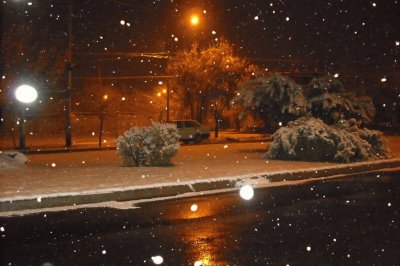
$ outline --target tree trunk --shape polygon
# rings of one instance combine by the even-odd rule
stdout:
[[[214,114],[215,124],[215,128],[214,135],[215,139],[218,139],[219,129],[219,115],[217,111],[215,111]]]
[[[235,122],[236,132],[239,133],[240,133],[240,117],[239,116],[235,116]]]

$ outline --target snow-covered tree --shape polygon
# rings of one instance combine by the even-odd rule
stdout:
[[[342,83],[338,79],[327,76],[315,78],[310,82],[305,91],[305,94],[307,102],[307,110],[312,113],[314,117],[320,118],[328,124],[333,124],[343,118],[347,119],[354,118],[361,121],[365,124],[371,123],[375,114],[375,108],[370,97],[366,96],[358,96],[353,92],[345,89]]]
[[[280,123],[285,124],[290,121],[305,114],[306,106],[302,88],[292,80],[290,78],[276,74],[270,75],[254,74],[252,78],[239,84],[240,92],[233,100],[234,103],[242,104],[244,107],[244,115],[250,112],[255,116],[261,118],[264,122],[265,127],[273,130],[277,128]]]
[[[325,124],[322,120],[309,115],[288,123],[287,127],[283,127],[276,131],[272,136],[273,140],[266,155],[267,158],[274,159],[293,160],[316,161],[324,161],[347,162],[362,161],[374,159],[382,159],[390,157],[390,153],[383,143],[383,138],[380,132],[361,128],[355,119],[345,120],[341,120],[334,126]]]
[[[227,41],[222,39],[212,44],[207,48],[203,50],[199,49],[197,46],[193,46],[191,50],[187,51],[178,52],[174,60],[168,65],[167,70],[169,73],[177,76],[175,87],[175,95],[181,100],[182,106],[190,110],[190,118],[202,121],[207,113],[213,115],[217,125],[217,122],[225,108],[229,108],[229,104],[235,92],[237,82],[244,70],[246,65],[246,61],[234,55],[233,47]]]

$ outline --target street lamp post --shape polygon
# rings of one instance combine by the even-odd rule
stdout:
[[[65,117],[65,147],[71,147],[72,143],[71,130],[71,101],[72,79],[72,71],[73,67],[72,58],[72,43],[73,39],[72,32],[72,0],[69,0],[68,15],[68,45],[66,65],[66,84],[64,92],[64,101],[65,107],[64,105]]]
[[[73,68],[72,59],[72,4],[72,0],[69,0],[69,9],[68,32],[68,47],[66,67],[67,75],[67,83],[65,91],[65,146],[70,148],[72,144],[71,129],[71,101],[72,79],[72,66]]]
[[[32,103],[36,100],[38,96],[37,91],[34,87],[27,85],[22,85],[16,88],[15,95],[16,99],[18,100],[20,104],[19,109],[19,117],[18,121],[19,129],[19,149],[23,151],[26,147],[25,132],[24,113],[25,105],[28,104]]]
[[[169,93],[170,95],[170,86],[169,88],[170,83],[168,79],[167,81],[167,85],[166,92],[167,100],[166,119],[168,123],[170,120],[170,108],[169,103],[170,97]]]

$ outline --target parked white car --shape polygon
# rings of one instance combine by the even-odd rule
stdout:
[[[184,143],[188,143],[191,141],[198,143],[205,139],[208,139],[210,135],[210,127],[200,124],[198,121],[194,120],[174,120],[169,122],[177,126],[177,128],[180,136],[180,140],[184,142]]]

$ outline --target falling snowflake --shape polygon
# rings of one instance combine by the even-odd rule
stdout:
[[[196,212],[198,209],[198,205],[196,204],[191,205],[191,208],[190,208],[192,212]]]
[[[159,265],[163,263],[163,257],[158,255],[156,256],[151,257],[152,260],[154,264]]]
[[[249,200],[253,198],[254,194],[254,190],[250,185],[246,185],[244,186],[240,189],[240,193],[239,193],[241,197],[245,200]]]

